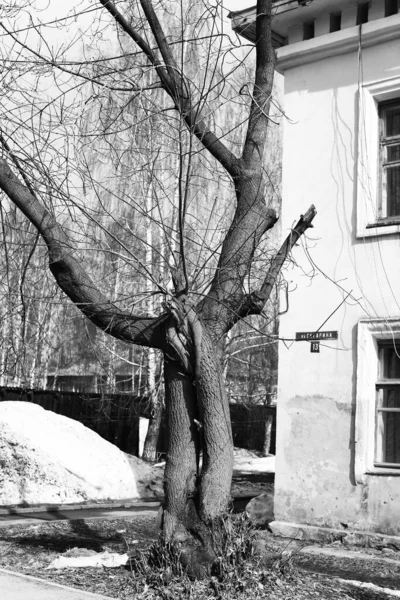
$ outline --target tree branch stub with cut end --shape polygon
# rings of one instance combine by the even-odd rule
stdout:
[[[311,205],[304,215],[301,215],[299,220],[285,240],[276,255],[272,260],[264,281],[260,289],[246,296],[242,305],[235,318],[235,322],[240,319],[252,314],[260,314],[269,298],[278,276],[284,263],[287,259],[291,250],[306,230],[313,227],[312,222],[317,213],[314,205]]]

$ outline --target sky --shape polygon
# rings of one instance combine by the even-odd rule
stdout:
[[[246,9],[256,5],[256,0],[225,0],[224,5],[229,11],[237,11]]]
[[[33,0],[33,7],[40,10],[38,12],[29,10],[29,3],[26,11],[24,11],[18,16],[19,26],[25,21],[29,22],[30,14],[33,14],[35,22],[39,21],[48,22],[61,16],[71,14],[75,9],[78,13],[81,8],[95,8],[98,3],[94,0],[69,0],[66,4],[65,0]],[[70,33],[75,31],[74,22],[70,21],[71,28],[69,34],[64,28],[51,30],[46,29],[46,40],[53,48],[58,47],[74,34]],[[231,11],[237,11],[246,9],[256,5],[256,0],[223,0],[223,5],[227,14]],[[89,27],[92,20],[92,15],[88,13],[86,19],[87,26]],[[85,20],[81,16],[78,22],[84,27]],[[76,52],[80,52],[79,45]],[[69,56],[72,56],[70,51]],[[27,0],[20,0],[24,2]]]

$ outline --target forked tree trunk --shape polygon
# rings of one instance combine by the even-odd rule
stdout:
[[[183,562],[194,577],[201,577],[207,574],[216,558],[213,547],[209,525],[229,508],[233,462],[233,450],[229,406],[218,361],[211,338],[203,325],[200,346],[196,349],[201,353],[196,359],[197,376],[187,374],[179,363],[165,361],[165,382],[169,440],[164,483],[165,499],[162,530],[166,541],[180,544]],[[199,464],[201,450],[203,457],[201,469]]]

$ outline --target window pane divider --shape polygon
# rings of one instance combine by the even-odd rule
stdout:
[[[388,137],[382,136],[382,143],[384,143],[386,145],[395,145],[399,143],[400,143],[400,135],[395,135],[397,136],[386,136]]]

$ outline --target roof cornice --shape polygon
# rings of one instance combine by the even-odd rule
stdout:
[[[277,49],[277,63],[276,68],[278,72],[283,73],[288,69],[305,64],[330,57],[352,52],[358,49],[361,41],[361,47],[364,49],[385,42],[396,39],[400,39],[400,13],[388,17],[373,21],[357,26],[320,36],[312,39],[291,44]]]

